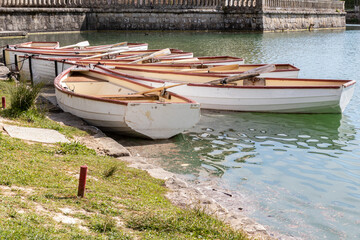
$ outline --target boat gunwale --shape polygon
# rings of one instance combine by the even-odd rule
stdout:
[[[56,41],[52,42],[35,41],[29,41],[31,42],[26,42],[18,44],[10,45],[8,46],[11,46],[15,48],[18,47],[25,48],[42,49],[54,50],[61,45],[60,44],[60,43]],[[24,44],[31,44],[34,43],[51,43],[49,44],[53,43],[57,45],[54,47],[35,47],[25,46],[21,46]]]
[[[190,104],[200,104],[195,101],[191,99],[185,97],[172,92],[170,92],[170,95],[177,97],[185,101],[184,103],[183,103],[179,102],[150,102],[146,101],[142,102],[142,101],[133,102],[125,100],[107,99],[99,97],[88,95],[87,95],[76,93],[66,90],[60,85],[61,79],[71,72],[72,70],[76,68],[76,66],[74,66],[64,71],[59,75],[55,78],[54,83],[55,88],[62,93],[77,97],[93,100],[98,101],[113,103],[122,105],[135,104],[185,104],[185,103]],[[115,76],[111,74],[105,73],[107,72],[102,72],[91,69],[88,68],[88,71],[97,73],[101,75],[102,74],[125,81],[133,83],[137,85],[143,86],[147,88],[150,90],[154,88],[150,86],[145,84],[144,84],[128,79],[124,79],[119,76]]]
[[[128,68],[125,66],[134,66],[134,67],[130,69],[134,69],[138,70],[135,67],[139,65],[139,70],[146,70],[154,71],[158,71],[162,73],[167,73],[186,74],[184,75],[191,74],[204,74],[207,76],[210,74],[214,75],[213,76],[217,75],[221,77],[221,76],[225,76],[225,77],[231,74],[240,74],[246,72],[244,71],[240,71],[232,72],[228,71],[210,72],[190,72],[192,71],[187,72],[183,71],[179,72],[175,72],[175,70],[170,70],[166,71],[162,70],[142,69],[142,67],[153,67],[151,66],[158,67],[187,67],[193,65],[202,65],[200,64],[179,65],[177,64],[160,64],[156,65],[142,64],[134,64],[118,63],[117,65],[115,61],[113,64],[108,66],[112,66],[124,68]],[[292,68],[290,69],[277,69],[269,73],[278,72],[285,72],[300,71],[300,69],[290,64],[273,64],[276,66],[289,66]],[[239,65],[239,67],[253,67],[251,66],[257,67],[265,66],[268,64],[242,64],[244,65]],[[106,66],[107,65],[106,63],[102,64],[100,59],[99,63]],[[77,61],[75,59],[75,62],[82,62],[81,60]],[[194,70],[202,70],[202,69],[198,69],[194,68]],[[225,66],[229,66],[227,65],[222,65]],[[205,71],[207,69],[205,68],[204,68]],[[86,62],[86,60],[83,61]]]
[[[86,54],[86,51],[90,51],[91,50],[83,49],[77,49],[65,51],[61,49],[45,49],[39,48],[25,47],[30,49],[16,49],[16,45],[9,45],[9,47],[15,47],[15,48],[6,48],[5,50],[7,51],[18,52],[35,54],[44,55],[54,55],[54,56],[58,54],[58,55],[71,56],[76,56],[80,54],[83,50]],[[55,50],[55,54],[54,52],[46,52],[46,50]],[[80,55],[85,57],[88,56],[93,56],[90,54],[88,55]],[[140,44],[139,45],[135,45],[132,47],[137,47],[142,45]],[[150,51],[148,50],[138,50],[141,51]],[[134,51],[136,50],[132,50],[130,46],[129,52],[130,50]],[[128,45],[125,47],[129,47],[129,42]],[[148,47],[147,43],[143,43],[147,45]],[[92,51],[96,51],[96,48],[95,50]]]
[[[242,58],[227,56],[204,56],[206,57],[202,57],[184,58],[180,60],[192,59],[195,58],[199,59],[199,62],[188,63],[184,62],[178,63],[150,63],[146,65],[160,65],[169,64],[167,65],[179,64],[190,65],[195,63],[200,64],[204,64],[202,63],[201,63],[201,59],[206,59],[206,58],[213,59],[230,58],[225,60],[210,61],[212,60],[207,61],[205,60],[206,64],[223,62],[228,63],[226,62],[240,61],[244,61],[244,59]],[[114,59],[104,59],[104,61],[111,61],[115,62],[118,60]],[[175,61],[179,59],[175,58],[172,58],[174,59],[165,59],[168,60],[173,60]],[[130,62],[133,60],[128,60]],[[92,61],[96,61],[94,60],[89,60]],[[126,61],[127,60],[122,60],[122,61]]]
[[[233,62],[233,60],[228,60],[208,61],[201,61],[195,62],[197,61],[191,62],[176,62],[180,60],[192,59],[194,58],[173,58],[171,59],[159,59],[161,60],[165,60],[165,61],[169,60],[173,60],[175,62],[153,63],[146,63],[146,65],[151,66],[158,66],[167,65],[171,66],[175,65],[181,67],[179,66],[184,66],[184,67],[193,65],[195,64],[200,65],[204,65],[219,64],[223,66],[226,66],[228,62]],[[106,65],[106,63],[101,63],[101,61],[107,62],[111,64],[116,63],[121,60],[121,62],[117,64],[128,64],[123,62],[131,62],[134,60],[120,59],[96,59],[82,60],[78,58],[80,57],[75,57],[73,58],[67,58],[68,61],[76,61],[82,62],[80,61],[95,62],[100,62],[100,64]],[[122,55],[120,56],[124,56],[126,55]],[[225,63],[223,64],[220,63]]]
[[[244,59],[242,58],[233,57],[229,56],[211,56],[207,57],[208,56],[204,57],[194,57],[196,58],[200,61],[205,61],[206,63],[204,64],[215,64],[221,62],[230,62],[237,61],[244,62]],[[229,58],[231,59],[221,60],[203,60],[208,58],[209,59],[210,59]],[[174,58],[172,59],[165,59],[167,60],[171,60],[175,61],[178,59]],[[151,63],[148,65],[155,65],[160,63]],[[190,58],[184,58],[181,60],[192,59]],[[176,64],[175,62],[174,64]],[[184,64],[186,64],[185,62]]]
[[[188,72],[178,71],[180,72],[172,71],[164,71],[148,69],[140,69],[143,72],[147,72],[165,74],[172,74],[181,75],[196,76],[215,77],[227,77],[231,74],[225,74],[219,73],[213,72],[215,73],[206,73],[192,72]],[[130,68],[123,66],[115,66],[115,69],[131,70],[133,71],[138,69],[134,68]],[[271,72],[281,72],[276,70],[275,70]],[[298,70],[289,70],[292,71],[300,71]],[[121,64],[124,65],[130,65],[128,64]],[[242,73],[244,72],[240,72],[238,73]]]

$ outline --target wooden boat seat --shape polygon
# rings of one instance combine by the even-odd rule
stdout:
[[[99,78],[91,76],[86,76],[81,74],[81,75],[76,74],[72,74],[72,75],[63,81],[64,82],[109,82],[109,81]]]
[[[266,80],[263,78],[247,78],[249,79],[244,79],[243,82],[243,86],[266,86]]]
[[[145,95],[139,94],[136,94],[132,95],[96,95],[95,97],[110,99],[121,100],[159,100],[160,97],[158,95],[154,94],[149,94]]]

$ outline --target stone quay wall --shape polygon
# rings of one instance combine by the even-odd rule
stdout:
[[[303,30],[323,29],[334,28],[346,28],[346,14],[344,13],[331,14],[325,13],[299,12],[295,13],[291,12],[286,13],[273,11],[275,12],[267,12],[263,14],[263,27],[265,31],[280,31]]]
[[[345,28],[345,14],[343,2],[331,1],[316,2],[309,0],[176,0],[76,0],[69,1],[60,0],[0,0],[0,31],[17,31],[40,32],[63,31],[106,30],[246,30],[269,31],[279,31],[322,28]]]
[[[348,23],[358,23],[356,24],[360,23],[360,11],[348,11],[346,17],[347,24]]]

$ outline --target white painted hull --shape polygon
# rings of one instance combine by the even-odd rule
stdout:
[[[122,105],[110,103],[106,103],[94,100],[72,96],[56,90],[56,96],[58,104],[65,112],[69,112],[83,119],[90,124],[94,125],[106,131],[111,131],[121,134],[154,139],[166,139],[178,134],[194,126],[200,120],[199,104],[172,104],[150,103],[131,103],[127,105]],[[186,121],[183,120],[186,115]]]
[[[42,83],[45,85],[53,85],[55,77],[62,72],[75,65],[69,63],[60,61],[56,61],[57,68],[56,72],[55,61],[46,59],[36,58],[32,58],[31,60],[32,62],[31,66],[32,64],[33,83],[35,84]],[[29,61],[30,60],[26,59],[23,66],[21,67],[20,74],[22,80],[31,80],[30,70],[29,65]]]
[[[200,103],[202,109],[224,110],[233,111],[256,112],[292,113],[342,113],[350,101],[354,92],[355,86],[343,87],[335,89],[303,89],[299,88],[289,89],[260,89],[215,87],[184,85],[168,89],[172,92],[194,100]],[[160,87],[164,84],[145,81],[138,81],[154,87]],[[172,85],[175,83],[168,83],[165,85]]]

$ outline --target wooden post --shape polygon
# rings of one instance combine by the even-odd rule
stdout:
[[[87,166],[85,165],[80,167],[80,175],[79,179],[78,194],[77,196],[83,198],[85,193],[85,189],[87,173]]]
[[[33,72],[32,69],[32,56],[30,56],[28,57],[29,63],[29,69],[30,75],[31,85],[34,86]]]
[[[58,76],[59,75],[58,70],[58,61],[56,60],[54,60],[55,70],[55,76]]]
[[[2,98],[2,108],[5,109],[6,107],[6,100],[4,96]]]
[[[3,62],[6,67],[6,58],[5,49],[3,49]]]
[[[19,71],[18,62],[18,58],[17,54],[14,55],[15,65],[15,70],[18,71]]]

